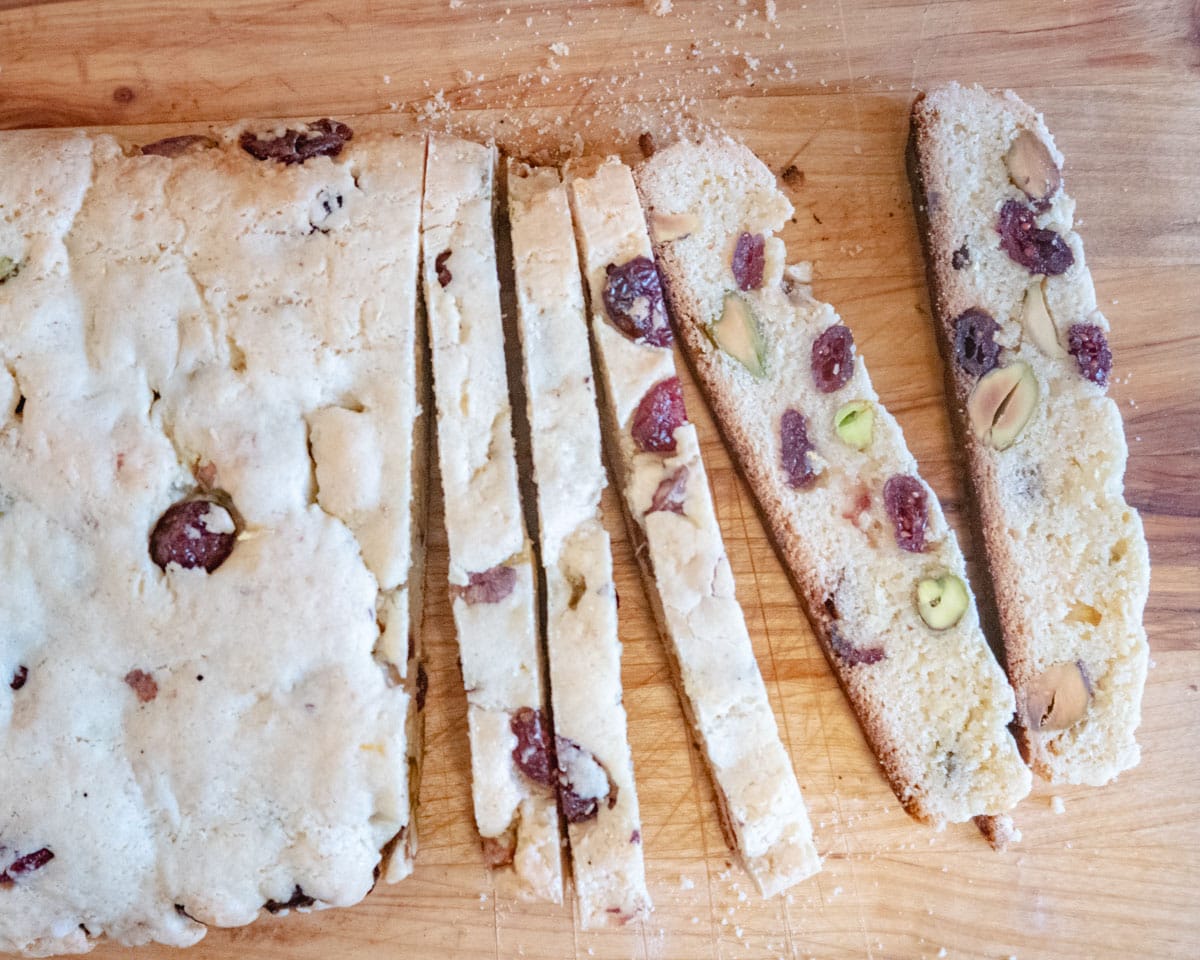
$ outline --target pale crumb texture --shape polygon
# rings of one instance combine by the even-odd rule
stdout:
[[[1029,792],[1031,778],[1006,727],[1014,710],[1013,695],[982,634],[973,600],[949,629],[933,630],[922,620],[914,600],[919,581],[948,571],[966,580],[965,561],[933,491],[921,480],[898,424],[877,398],[861,356],[855,354],[848,382],[829,393],[818,390],[811,371],[814,341],[840,320],[830,305],[812,299],[803,283],[811,271],[785,271],[786,250],[776,234],[793,212],[770,170],[745,147],[727,138],[710,138],[698,144],[682,141],[661,150],[638,169],[638,183],[654,235],[667,236],[661,225],[686,221],[688,232],[656,243],[659,262],[680,337],[740,467],[748,479],[829,660],[847,694],[899,800],[912,815],[936,825],[1007,810]],[[884,504],[884,483],[896,476],[912,477],[926,496],[928,523],[922,552],[901,550]],[[784,471],[780,421],[789,408],[804,416],[818,474],[812,485],[794,489]],[[761,369],[754,371],[715,344],[714,335],[731,298],[746,309],[760,345]],[[764,237],[764,272],[759,287],[742,291],[732,269],[734,250],[742,233]],[[843,441],[835,431],[835,414],[849,401],[863,401],[873,413],[873,431],[862,451]]]
[[[1002,452],[975,440],[965,419],[960,422],[1004,636],[1009,676],[1016,691],[1021,744],[1034,771],[1052,782],[1101,785],[1137,763],[1141,754],[1135,739],[1149,652],[1142,621],[1149,583],[1149,560],[1141,519],[1125,500],[1123,483],[1127,451],[1119,410],[1102,387],[1082,377],[1075,359],[1065,352],[1068,328],[1080,322],[1109,328],[1097,304],[1080,237],[1073,228],[1075,201],[1061,188],[1054,193],[1036,223],[1059,234],[1073,253],[1075,263],[1063,274],[1040,279],[1000,249],[996,215],[1006,200],[1027,201],[1012,181],[1004,158],[1021,130],[1039,137],[1061,170],[1062,157],[1040,115],[1010,91],[999,94],[952,84],[918,100],[913,109],[912,174],[918,181],[918,213],[929,222],[925,238],[936,315],[956,415],[960,417],[975,380],[954,360],[953,321],[969,308],[985,309],[999,324],[1000,366],[1019,360],[1031,365],[1039,385],[1038,406],[1017,442]],[[1091,692],[1082,718],[1063,729],[1036,729],[1046,698],[1030,707],[1040,674],[1052,666],[1080,666]],[[1038,345],[1023,321],[1026,289],[1041,282],[1053,329],[1050,352]],[[971,254],[968,268],[954,269],[951,256],[965,244]]]
[[[124,944],[193,944],[212,926],[238,926],[254,920],[265,905],[306,909],[356,904],[372,889],[376,868],[397,879],[411,871],[411,838],[397,838],[390,867],[379,852],[410,826],[406,717],[413,699],[408,584],[414,565],[413,476],[426,470],[413,434],[418,411],[415,307],[423,138],[357,136],[336,155],[289,165],[255,159],[239,147],[236,127],[166,158],[83,133],[8,133],[0,136],[0,252],[21,267],[0,288],[0,395],[13,388],[0,418],[0,790],[4,803],[0,871],[41,850],[43,865],[0,884],[0,951],[39,955],[86,952],[102,935]],[[151,560],[148,537],[170,505],[219,490],[240,532],[229,557],[211,572]]]
[[[437,135],[429,140],[423,213],[423,279],[432,357],[439,460],[449,552],[450,591],[467,700],[475,820],[489,858],[517,896],[562,902],[560,835],[557,805],[553,785],[535,782],[516,765],[513,752],[519,745],[511,720],[522,707],[544,712],[536,607],[536,579],[520,501],[512,428],[493,226],[495,148]],[[505,572],[512,591],[493,599],[463,593],[473,574],[491,576]]]
[[[726,835],[764,895],[771,896],[819,871],[820,864],[804,802],[787,753],[781,741],[736,593],[693,423],[675,427],[673,452],[641,451],[630,432],[634,413],[652,386],[677,375],[672,349],[633,341],[608,320],[603,306],[608,267],[653,254],[630,170],[614,157],[601,162],[568,165],[575,226],[591,296],[591,331],[604,384],[604,426],[646,585],[680,686],[681,702],[709,766]],[[680,478],[678,510],[651,508],[663,482]]]
[[[583,291],[567,193],[556,170],[508,160],[508,202],[520,336],[539,518],[539,537],[547,592],[546,637],[561,788],[574,799],[566,809],[593,807],[593,812],[566,818],[581,926],[586,929],[646,918],[651,908],[646,886],[641,825],[623,702],[617,599],[610,542],[600,514],[600,495],[606,483]]]

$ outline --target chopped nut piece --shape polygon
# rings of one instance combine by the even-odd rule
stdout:
[[[1039,398],[1038,382],[1031,368],[1025,362],[1016,362],[1005,367],[994,369],[981,379],[969,397],[967,407],[972,429],[976,437],[998,450],[1005,450],[1016,441],[1035,411]]]
[[[696,230],[700,224],[699,217],[695,214],[687,211],[678,213],[655,213],[651,215],[649,225],[655,243],[663,243],[686,237]]]
[[[939,576],[923,579],[917,585],[917,607],[922,620],[933,630],[945,630],[957,624],[969,607],[969,596],[966,585],[962,579],[952,573],[946,572]]]
[[[1029,130],[1022,130],[1014,140],[1004,159],[1012,182],[1035,202],[1048,200],[1061,186],[1061,173],[1042,139]]]
[[[1043,671],[1026,686],[1024,700],[1026,726],[1036,731],[1052,731],[1066,729],[1083,718],[1087,711],[1091,697],[1091,685],[1079,661],[1056,664]]]
[[[725,352],[738,361],[757,379],[762,379],[765,374],[765,345],[759,324],[748,302],[738,294],[728,293],[725,297],[722,315],[712,326],[712,339]]]
[[[1064,359],[1067,354],[1059,342],[1057,328],[1044,302],[1043,280],[1029,285],[1025,296],[1022,317],[1022,323],[1031,340],[1044,354],[1053,359]]]
[[[870,401],[856,400],[843,405],[835,414],[834,420],[837,436],[850,447],[861,451],[870,445],[873,437],[874,409]]]

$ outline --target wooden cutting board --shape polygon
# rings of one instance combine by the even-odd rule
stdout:
[[[416,876],[353,909],[271,920],[240,930],[212,932],[190,958],[564,957],[985,957],[992,958],[1195,957],[1200,949],[1200,481],[1200,325],[1200,6],[1188,0],[1150,2],[1005,0],[982,2],[678,0],[668,17],[650,16],[639,3],[448,0],[399,2],[215,0],[193,7],[146,0],[47,2],[0,0],[0,126],[194,124],[246,116],[359,116],[356,124],[473,131],[523,155],[560,156],[571,149],[637,155],[637,134],[649,130],[661,141],[712,122],[744,138],[777,172],[794,163],[796,218],[785,234],[793,255],[815,261],[815,294],[837,305],[969,552],[959,463],[951,447],[919,250],[903,167],[907,112],[916,89],[951,79],[1011,86],[1044,111],[1062,149],[1101,303],[1114,323],[1115,383],[1131,446],[1126,493],[1144,516],[1155,571],[1146,618],[1154,659],[1145,698],[1142,764],[1106,789],[1038,787],[1016,813],[1025,841],[1004,855],[993,854],[969,824],[936,833],[909,820],[893,799],[829,671],[698,394],[689,388],[689,408],[703,438],[725,538],[764,676],[814,820],[825,871],[784,898],[763,902],[722,843],[709,784],[691,744],[611,493],[604,504],[616,543],[628,716],[642,805],[648,874],[657,910],[648,922],[613,932],[582,933],[571,909],[497,900],[480,860],[471,819],[464,707],[444,587],[446,559],[439,504],[432,510],[426,645],[431,657],[427,755]],[[150,960],[172,952],[150,947],[138,955]]]

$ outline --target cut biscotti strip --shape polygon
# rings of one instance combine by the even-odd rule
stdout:
[[[450,593],[467,696],[475,816],[487,864],[510,875],[516,894],[561,902],[561,854],[550,728],[545,711],[536,613],[535,572],[521,507],[512,432],[493,225],[495,148],[441,136],[429,139],[423,217],[424,288],[433,361],[438,446],[449,553]]]
[[[1103,784],[1140,760],[1135,735],[1149,654],[1142,619],[1148,590],[1149,559],[1139,516],[1123,497],[1127,448],[1117,405],[1105,395],[1111,363],[1106,336],[1109,324],[1099,310],[1074,218],[1075,203],[1062,187],[1062,157],[1040,115],[1009,90],[1001,94],[951,84],[918,99],[913,108],[909,159],[950,403],[967,464],[1002,631],[1009,677],[1017,693],[1019,740],[1034,771],[1054,782]]]
[[[771,896],[821,869],[805,807],[789,758],[780,738],[737,599],[694,427],[686,418],[671,345],[672,341],[642,213],[629,168],[612,157],[592,169],[578,166],[571,170],[570,185],[576,232],[591,296],[591,331],[604,386],[604,427],[609,454],[618,477],[644,580],[681,687],[681,700],[709,765],[726,835],[764,894]]]
[[[920,476],[897,423],[879,401],[850,333],[829,305],[816,301],[784,268],[784,243],[774,235],[793,213],[769,169],[745,147],[727,138],[710,138],[699,144],[680,142],[658,152],[638,169],[638,184],[648,215],[667,297],[681,340],[726,438],[763,511],[770,534],[796,586],[816,634],[899,800],[913,816],[938,825],[1007,810],[1029,791],[1031,778],[1006,727],[1014,711],[1013,695],[981,632],[961,553],[936,497]]]
[[[541,560],[546,580],[548,669],[550,673],[560,800],[569,835],[574,878],[583,928],[643,918],[650,909],[643,862],[641,824],[623,703],[617,605],[609,537],[601,522],[600,497],[606,483],[583,292],[567,194],[556,169],[531,167],[510,159],[507,185],[518,314],[537,495]]]
[[[354,904],[369,892],[379,867],[393,878],[408,872],[411,835],[407,716],[415,707],[416,675],[408,643],[419,569],[421,461],[415,314],[424,139],[353,135],[343,123],[322,121],[288,128],[265,124],[136,146],[78,132],[0,134],[0,266],[0,358],[0,790],[5,806],[0,851],[0,953],[86,952],[101,935],[122,943],[194,944],[210,925],[248,924],[261,913]]]

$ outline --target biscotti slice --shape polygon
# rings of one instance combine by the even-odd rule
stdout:
[[[534,168],[509,159],[507,184],[517,303],[538,510],[541,560],[546,582],[548,668],[550,674],[560,802],[568,828],[574,878],[583,928],[642,919],[651,910],[643,860],[641,824],[623,701],[617,603],[609,538],[601,522],[600,497],[606,484],[583,291],[567,193],[555,168]]]
[[[918,99],[913,108],[909,160],[951,410],[965,457],[1003,636],[1008,673],[1017,694],[1019,741],[1034,771],[1052,782],[1103,784],[1139,761],[1136,737],[1149,652],[1142,620],[1149,584],[1149,559],[1140,518],[1123,496],[1127,448],[1117,405],[1105,395],[1112,359],[1080,237],[1074,229],[1074,200],[1062,189],[1062,158],[1041,116],[1009,90],[999,94],[952,84]]]
[[[569,180],[577,236],[590,293],[591,333],[604,385],[603,422],[609,456],[620,483],[629,527],[646,585],[680,687],[681,701],[709,766],[726,836],[765,896],[774,895],[821,869],[805,806],[787,753],[780,739],[735,590],[693,424],[687,420],[671,347],[672,339],[643,216],[629,168],[613,157],[590,169],[576,165]]]
[[[898,798],[913,817],[938,825],[1006,811],[1030,790],[1030,776],[1006,727],[1015,709],[1012,692],[981,631],[961,552],[932,491],[921,478],[898,425],[880,402],[847,326],[784,267],[786,251],[776,233],[793,213],[769,169],[747,147],[715,136],[699,144],[680,142],[658,152],[638,169],[638,185],[646,207],[667,297],[681,340],[732,451],[762,510],[768,529],[825,652]]]
[[[515,894],[562,902],[560,835],[550,726],[545,712],[536,609],[536,576],[522,512],[512,432],[493,225],[495,148],[437,135],[429,140],[423,214],[423,277],[432,355],[439,458],[449,552],[450,593],[467,698],[475,816],[487,864],[510,875]]]
[[[269,912],[349,905],[367,895],[380,868],[392,877],[406,873],[411,835],[407,716],[415,707],[416,670],[409,653],[410,594],[419,582],[420,459],[415,310],[424,139],[362,135],[328,119],[305,125],[259,125],[137,146],[79,132],[0,134],[0,336],[0,792],[4,805],[0,858],[0,952],[36,955],[87,951],[102,935],[124,944],[192,944],[212,925],[234,927]]]

